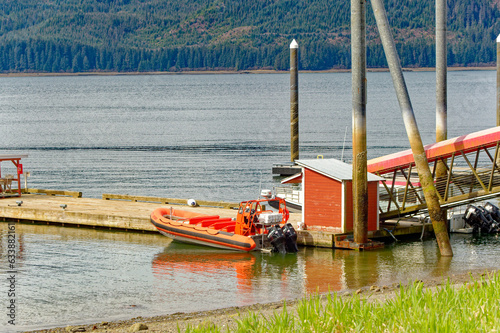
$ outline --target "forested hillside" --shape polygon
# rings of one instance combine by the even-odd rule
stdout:
[[[285,70],[289,67],[288,46],[294,37],[300,45],[300,68],[310,70],[350,67],[350,1],[328,0],[89,0],[0,0],[0,72],[160,71],[232,69],[241,70],[263,68]],[[448,0],[448,65],[469,66],[492,64],[496,59],[496,37],[500,32],[499,0]],[[434,67],[434,0],[411,0],[407,1],[385,0],[389,19],[393,28],[403,67]],[[386,62],[378,36],[371,8],[367,3],[368,63],[369,67],[386,67]]]

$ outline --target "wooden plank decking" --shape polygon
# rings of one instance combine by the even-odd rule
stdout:
[[[83,198],[63,196],[57,196],[26,194],[19,198],[7,198],[0,200],[0,218],[15,219],[26,221],[46,222],[50,223],[94,227],[113,228],[140,231],[157,231],[150,222],[150,215],[153,210],[159,207],[171,207],[178,208],[179,205],[164,204],[151,202],[116,200],[105,200],[90,198]],[[233,209],[210,207],[192,207],[185,205],[180,209],[203,213],[210,215],[218,215],[222,217],[236,217],[237,211]],[[301,219],[300,214],[291,214],[290,220],[295,224]],[[21,206],[16,205],[18,201],[22,201]],[[61,205],[67,205],[63,209]]]

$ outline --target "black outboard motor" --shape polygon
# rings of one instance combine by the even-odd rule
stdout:
[[[486,220],[487,221],[483,226],[482,232],[489,233],[494,233],[496,228],[497,223],[494,220],[489,212],[484,207],[480,206],[478,206]]]
[[[490,215],[496,222],[500,222],[500,209],[496,206],[492,204],[489,202],[488,202],[484,205],[484,209],[489,212]]]
[[[297,241],[297,234],[291,223],[287,223],[282,227],[282,231],[285,237],[286,241],[286,251],[289,253],[294,253],[298,252]]]
[[[484,208],[490,215],[494,222],[492,223],[491,232],[497,233],[500,232],[500,209],[496,206],[492,204],[488,201],[484,206]]]
[[[482,213],[477,207],[472,205],[468,205],[466,208],[465,212],[464,217],[463,217],[467,225],[468,225],[473,228],[473,232],[476,233],[480,231],[481,230],[482,220]]]
[[[286,238],[282,230],[279,226],[280,225],[273,225],[268,231],[267,237],[273,246],[273,251],[275,252],[279,252],[283,254],[287,253],[286,252]]]
[[[465,211],[464,218],[465,222],[473,228],[473,232],[477,232],[488,233],[490,232],[492,220],[491,216],[486,217],[483,212],[487,213],[485,209],[481,207],[482,209],[472,205],[468,205]]]

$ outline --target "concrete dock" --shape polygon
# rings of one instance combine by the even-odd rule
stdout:
[[[59,195],[25,194],[21,197],[0,199],[0,219],[11,220],[28,223],[41,223],[54,224],[66,226],[102,228],[135,231],[141,232],[145,231],[157,232],[156,228],[150,223],[150,215],[153,210],[159,207],[171,207],[211,215],[218,215],[222,217],[236,217],[237,209],[204,206],[194,207],[172,203],[149,202],[126,200],[108,200],[111,195],[104,195],[105,199],[85,198]],[[295,225],[301,220],[301,214],[290,213],[290,221]],[[136,199],[147,199],[152,197],[129,197]],[[158,198],[160,202],[165,198]],[[181,202],[180,198],[175,201]],[[17,204],[22,201],[21,205]]]
[[[38,193],[50,193],[48,194],[26,194],[16,198],[5,198],[0,200],[0,220],[24,223],[51,224],[76,227],[101,228],[112,230],[122,230],[134,232],[157,232],[155,227],[150,223],[150,215],[153,210],[159,207],[171,207],[211,215],[218,215],[222,217],[236,217],[236,209],[203,206],[193,207],[169,203],[133,201],[134,199],[155,200],[150,197],[133,197],[121,196],[130,200],[105,200],[111,196],[102,195],[106,199],[83,198],[70,192],[37,190]],[[335,237],[342,236],[325,230],[304,230],[297,232],[299,245],[334,248]],[[396,224],[387,224],[382,227],[392,231],[393,235],[397,237],[401,235],[412,234],[420,235],[424,226],[426,232],[432,231],[432,225],[409,221]],[[387,238],[392,236],[385,230],[380,230],[369,235],[373,239]],[[302,218],[301,213],[290,213],[289,221],[296,227]],[[68,194],[73,196],[66,196],[57,194]],[[231,207],[235,205],[229,204],[225,206]]]

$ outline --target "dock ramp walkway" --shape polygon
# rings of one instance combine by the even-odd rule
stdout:
[[[424,147],[442,208],[449,208],[492,198],[500,195],[500,126],[428,145]],[[385,178],[379,189],[379,209],[381,221],[425,212],[427,208],[411,149],[369,160],[367,167],[368,171]],[[443,170],[438,174],[437,169]]]

